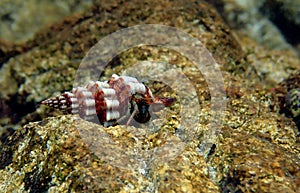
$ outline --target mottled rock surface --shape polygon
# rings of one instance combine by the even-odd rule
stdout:
[[[234,35],[213,7],[203,1],[119,1],[95,1],[91,9],[81,14],[74,15],[38,33],[33,40],[29,40],[24,44],[5,43],[0,40],[1,62],[0,81],[1,131],[7,131],[1,136],[0,163],[0,192],[152,192],[300,192],[300,146],[299,131],[291,118],[285,117],[282,111],[283,101],[292,84],[296,82],[300,68],[299,59],[291,50],[268,50],[240,33]],[[211,107],[211,91],[203,75],[189,59],[174,50],[152,46],[139,46],[126,50],[111,60],[110,64],[101,75],[100,79],[125,71],[134,64],[139,62],[166,63],[181,70],[191,83],[197,94],[199,111],[187,110],[188,120],[192,124],[191,132],[186,132],[180,127],[181,119],[180,110],[185,101],[180,101],[172,107],[164,110],[166,116],[140,128],[119,126],[105,128],[100,125],[85,121],[74,115],[66,115],[38,105],[40,101],[64,91],[71,89],[78,66],[88,50],[102,38],[120,29],[131,26],[150,23],[169,25],[185,31],[202,42],[216,60],[222,72],[226,97],[224,116],[219,118],[220,128],[213,134],[216,138],[208,149],[203,149],[203,142],[211,135],[210,119],[213,114]],[[146,81],[147,85],[158,95],[173,95],[178,98],[175,90],[155,81]],[[194,117],[198,117],[198,121],[193,123]],[[146,68],[140,70],[144,72],[150,71]]]
[[[32,123],[26,126],[17,134],[12,136],[10,140],[10,144],[5,145],[1,160],[1,184],[0,188],[1,192],[6,191],[11,192],[15,191],[24,192],[41,192],[45,191],[56,192],[80,192],[84,191],[95,192],[153,192],[155,191],[164,192],[173,190],[177,192],[206,192],[218,192],[218,188],[207,175],[206,162],[195,150],[188,148],[178,157],[169,163],[157,163],[145,162],[145,168],[140,168],[146,172],[139,172],[140,170],[123,169],[111,164],[115,161],[108,162],[97,156],[91,151],[86,143],[82,138],[83,132],[89,132],[89,129],[93,128],[104,131],[121,146],[124,145],[134,151],[142,150],[141,143],[147,143],[143,146],[151,149],[151,144],[158,142],[156,137],[142,138],[133,140],[135,137],[125,128],[121,126],[107,128],[88,122],[84,121],[73,116],[64,116],[60,117],[47,119],[39,123]],[[130,164],[131,160],[124,159],[123,162]],[[81,128],[80,133],[77,128]],[[92,138],[86,140],[96,140]]]

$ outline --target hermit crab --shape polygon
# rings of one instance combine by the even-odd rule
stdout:
[[[161,110],[163,106],[168,107],[173,105],[175,101],[175,98],[159,97],[154,97],[149,87],[148,87],[143,83],[139,81],[134,77],[128,76],[121,76],[114,74],[109,80],[104,82],[96,81],[90,81],[86,87],[80,87],[74,88],[71,92],[67,92],[52,98],[42,101],[42,104],[73,114],[79,114],[80,117],[86,120],[91,121],[99,120],[102,125],[107,126],[114,125],[126,121],[126,125],[129,125],[133,119],[140,123],[145,123],[149,121],[151,117],[149,111],[150,106],[154,107],[153,110],[157,111]]]

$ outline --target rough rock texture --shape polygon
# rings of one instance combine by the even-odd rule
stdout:
[[[125,128],[120,126],[107,128],[88,122],[84,121],[73,116],[64,116],[60,117],[47,119],[40,123],[32,123],[24,127],[20,133],[13,135],[10,140],[10,144],[5,145],[1,155],[1,184],[0,188],[1,192],[11,192],[15,191],[24,192],[42,192],[46,191],[55,192],[80,192],[84,191],[93,192],[152,192],[156,191],[163,192],[174,190],[176,192],[206,192],[218,192],[218,188],[207,175],[205,160],[195,150],[188,148],[178,157],[169,163],[162,163],[156,164],[149,162],[146,163],[146,172],[141,173],[137,170],[123,169],[116,166],[95,156],[94,152],[91,152],[86,143],[88,141],[83,141],[81,136],[91,128],[104,131],[117,142],[119,146],[125,145],[124,148],[130,148],[134,151],[142,150],[141,142],[144,143],[144,147],[152,147],[151,143],[156,143],[158,139],[152,136],[152,139],[143,138],[133,140],[134,136]],[[125,159],[121,161],[130,163],[131,160]],[[79,133],[77,128],[82,128]]]
[[[291,86],[297,79],[300,67],[298,58],[290,51],[271,51],[262,47],[248,38],[234,35],[223,21],[214,8],[201,1],[119,1],[96,2],[89,11],[69,17],[60,23],[38,33],[35,38],[21,45],[9,44],[0,42],[1,59],[0,84],[1,127],[7,131],[1,138],[0,159],[0,192],[141,192],[300,192],[300,141],[297,127],[293,121],[281,114],[282,100]],[[215,139],[206,152],[201,145],[212,129],[209,125],[212,114],[211,107],[211,94],[205,78],[190,60],[173,50],[151,46],[140,46],[124,51],[114,58],[100,78],[108,77],[113,73],[119,73],[127,69],[134,63],[148,61],[156,64],[167,63],[180,69],[190,81],[195,89],[199,102],[199,111],[188,110],[188,120],[192,126],[190,136],[180,127],[181,119],[180,110],[185,101],[180,101],[172,107],[163,111],[167,113],[164,118],[140,128],[120,126],[106,128],[83,120],[73,115],[65,115],[38,105],[41,100],[71,88],[78,65],[89,49],[103,37],[119,29],[135,25],[149,23],[165,24],[176,27],[199,39],[212,54],[221,68],[226,94],[226,108],[219,120],[221,124]],[[147,85],[152,88],[155,94],[178,96],[175,91],[158,82],[148,80]],[[199,122],[193,123],[195,117],[199,118]],[[151,73],[148,68],[142,70]],[[13,133],[13,128],[20,128]]]

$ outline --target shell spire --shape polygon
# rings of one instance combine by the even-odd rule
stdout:
[[[55,97],[42,101],[41,103],[48,106],[62,110],[67,111],[71,113],[78,113],[78,101],[74,94],[70,92],[66,92],[61,95],[59,95]]]

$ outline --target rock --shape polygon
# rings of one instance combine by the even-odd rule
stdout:
[[[33,192],[37,191],[64,192],[98,191],[107,192],[115,191],[122,192],[162,192],[172,190],[176,192],[200,192],[243,191],[276,192],[280,191],[297,192],[299,187],[299,144],[296,140],[293,127],[288,126],[288,120],[283,120],[274,113],[265,114],[266,108],[262,104],[258,105],[256,100],[265,103],[264,93],[248,94],[245,99],[241,98],[232,99],[227,110],[221,133],[215,143],[206,159],[199,151],[199,147],[203,133],[207,126],[205,123],[198,125],[196,134],[191,141],[181,141],[177,136],[178,131],[172,129],[172,122],[168,122],[161,130],[149,133],[140,128],[119,126],[105,128],[99,125],[85,121],[76,116],[71,115],[48,118],[42,121],[28,124],[11,135],[1,147],[0,172],[1,191],[21,191]],[[178,156],[172,156],[172,152],[177,151],[174,147],[183,142],[183,148]],[[202,116],[208,116],[208,111],[201,111]],[[166,146],[168,140],[171,140],[170,147]],[[171,158],[165,157],[170,154]]]
[[[283,116],[280,112],[277,87],[287,89],[279,83],[300,69],[299,59],[292,51],[268,50],[240,33],[234,34],[211,5],[197,1],[119,1],[96,1],[91,9],[81,14],[74,15],[38,33],[34,39],[20,45],[0,42],[3,55],[0,82],[1,91],[0,100],[1,127],[7,130],[1,139],[0,158],[0,191],[35,192],[80,192],[84,191],[119,192],[278,192],[298,192],[300,185],[299,157],[300,151],[298,130],[292,119]],[[91,47],[104,37],[118,30],[135,25],[151,23],[173,26],[186,32],[201,41],[219,64],[214,67],[215,71],[221,70],[220,77],[215,77],[213,72],[207,73],[200,71],[190,59],[176,51],[156,46],[140,45],[123,51],[113,58],[99,79],[107,79],[111,74],[124,72],[151,75],[149,79],[143,80],[153,91],[155,95],[170,95],[181,100],[172,107],[163,110],[161,114],[153,115],[151,122],[140,126],[126,126],[105,127],[80,119],[75,115],[65,115],[38,105],[40,101],[71,88],[80,62]],[[166,75],[164,80],[172,82],[168,85],[162,81],[151,80],[151,76],[156,77],[172,67],[183,73],[191,86],[184,85],[183,76],[177,76],[173,82]],[[211,75],[217,81],[223,79],[225,84],[212,87],[207,83]],[[225,91],[221,97],[213,94],[219,91]],[[180,90],[186,98],[179,98]],[[218,109],[223,110],[216,117]],[[167,34],[159,38],[169,38]],[[185,106],[195,101],[192,106]]]
[[[170,163],[145,161],[144,165],[138,170],[118,167],[113,159],[120,159],[116,157],[110,157],[111,161],[106,160],[106,158],[96,156],[98,152],[92,151],[93,147],[87,145],[87,143],[95,143],[95,140],[99,140],[99,144],[104,148],[109,148],[105,142],[104,138],[95,139],[91,136],[84,135],[92,129],[106,132],[116,142],[119,147],[128,148],[136,152],[143,152],[143,148],[151,148],[151,144],[158,142],[159,137],[148,136],[142,136],[138,139],[122,126],[113,127],[107,128],[85,121],[74,116],[63,116],[59,117],[46,119],[41,122],[32,123],[17,131],[14,135],[10,136],[8,142],[3,145],[1,149],[0,192],[12,192],[16,191],[23,192],[41,192],[45,191],[54,192],[80,192],[84,191],[99,192],[141,192],[168,191],[173,190],[177,192],[200,192],[197,190],[202,190],[202,192],[218,192],[218,187],[207,177],[206,164],[203,158],[195,150],[188,148],[178,157]],[[121,162],[126,162],[126,166],[130,165],[132,160],[139,157],[139,155],[132,156],[128,154],[132,159],[122,159]],[[123,150],[123,157],[127,156],[126,152],[131,152]],[[141,147],[141,143],[146,143],[142,146]],[[108,155],[112,152],[106,152]]]

